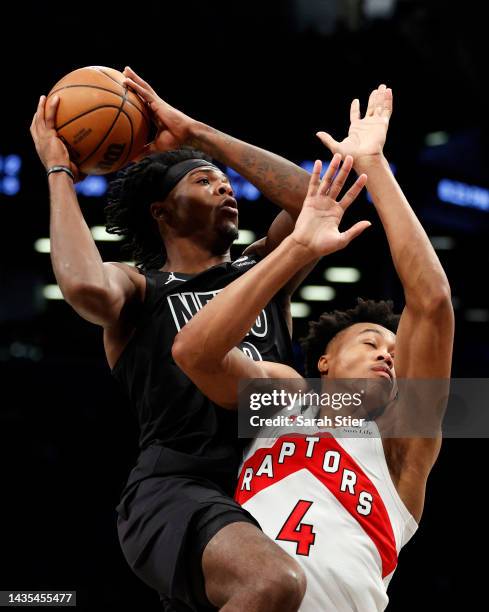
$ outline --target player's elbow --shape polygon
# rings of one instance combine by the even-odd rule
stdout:
[[[416,311],[420,315],[424,317],[431,317],[436,318],[445,313],[453,312],[450,287],[447,279],[441,279],[437,282],[431,282],[428,287],[426,285],[421,289],[406,293],[406,302],[412,311]]]
[[[176,364],[183,369],[184,364],[186,357],[186,352],[187,348],[186,346],[186,342],[180,338],[180,332],[175,337],[173,342],[171,351],[172,357]]]
[[[425,312],[428,314],[436,317],[446,313],[446,314],[453,313],[453,308],[449,283],[447,282],[440,282],[437,286],[433,287],[430,293],[427,297],[424,307]]]
[[[109,326],[115,322],[118,314],[117,303],[105,288],[84,284],[80,284],[69,288],[60,287],[64,298],[69,305],[84,318],[89,321],[104,326]]]
[[[70,305],[73,303],[98,302],[105,302],[107,293],[106,289],[85,283],[79,283],[68,286],[64,285],[60,285],[60,288],[65,299]]]
[[[203,362],[203,356],[199,342],[195,341],[186,334],[183,330],[177,334],[174,340],[171,351],[173,360],[186,373],[197,370]]]

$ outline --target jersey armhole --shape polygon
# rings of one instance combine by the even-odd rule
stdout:
[[[381,438],[377,425],[377,435],[374,435],[377,453],[381,469],[386,483],[392,498],[404,522],[404,526],[408,533],[408,537],[403,539],[400,547],[404,546],[418,528],[418,523],[409,511],[400,496],[395,486],[389,471]]]
[[[156,288],[156,279],[147,273],[139,272],[144,275],[146,284],[145,287],[144,298],[140,305],[137,316],[135,317],[134,330],[131,336],[119,356],[111,371],[112,375],[116,375],[118,371],[122,366],[126,355],[139,334],[140,330],[149,318],[155,306],[157,293]]]

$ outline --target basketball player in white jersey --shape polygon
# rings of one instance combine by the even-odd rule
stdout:
[[[427,420],[435,421],[436,435],[379,439],[372,421],[355,431],[364,437],[346,438],[337,436],[335,429],[302,428],[299,435],[255,439],[244,458],[235,497],[256,517],[265,533],[299,561],[307,576],[307,591],[300,609],[307,612],[360,610],[364,612],[383,610],[388,602],[386,589],[397,563],[398,552],[413,534],[422,515],[427,478],[439,454],[441,442],[441,414],[438,406],[425,407]],[[389,399],[395,398],[396,379],[449,379],[455,323],[447,278],[429,240],[391,172],[382,152],[392,108],[392,91],[382,85],[371,93],[365,117],[361,118],[358,99],[352,102],[349,136],[339,143],[323,132],[317,135],[333,152],[341,154],[361,174],[360,183],[368,174],[367,185],[387,236],[393,261],[404,290],[405,305],[395,334],[395,320],[387,303],[361,302],[351,311],[322,316],[319,322],[311,325],[309,340],[327,339],[317,354],[316,368],[325,389],[331,379],[347,378],[368,379],[387,386]],[[235,347],[250,329],[261,309],[292,275],[313,260],[342,248],[368,224],[363,222],[343,234],[337,229],[345,210],[355,197],[359,182],[337,203],[336,199],[345,179],[328,171],[320,181],[321,163],[316,161],[306,200],[293,232],[272,254],[216,295],[178,334],[173,345],[174,359],[207,396],[225,408],[236,409],[239,379],[275,378],[295,380],[302,390],[305,382],[295,370],[283,364],[252,361]]]

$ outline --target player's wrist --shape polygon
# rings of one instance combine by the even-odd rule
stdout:
[[[205,153],[209,152],[205,149],[209,143],[209,138],[214,130],[209,126],[199,121],[191,120],[187,131],[188,135],[185,144],[200,149]]]
[[[62,155],[64,154],[59,155],[59,156],[55,154],[53,158],[40,158],[47,172],[52,166],[65,166],[69,168],[71,161],[68,155]]]
[[[68,164],[64,163],[56,163],[46,166],[46,174],[48,178],[54,176],[69,176],[74,183],[77,178],[75,174]]]
[[[300,268],[314,261],[318,256],[308,244],[303,241],[300,237],[292,233],[283,240],[280,246],[287,255],[291,257],[297,264],[299,268]]]
[[[375,154],[363,155],[358,157],[354,157],[354,161],[353,165],[355,170],[358,174],[368,173],[372,168],[381,167],[386,164],[388,165],[385,157],[382,151]]]

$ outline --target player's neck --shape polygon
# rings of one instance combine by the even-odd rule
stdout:
[[[207,247],[197,244],[193,241],[184,238],[180,238],[175,240],[166,241],[165,245],[167,256],[165,264],[160,270],[163,271],[187,274],[197,274],[215,265],[226,262],[231,261],[229,250],[222,254],[217,255],[211,252]]]

